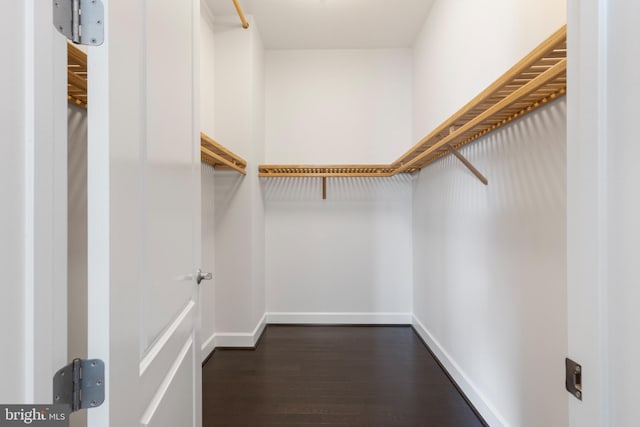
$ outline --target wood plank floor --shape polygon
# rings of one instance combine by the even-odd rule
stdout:
[[[239,350],[217,349],[203,368],[203,427],[228,426],[386,426],[473,427],[484,426],[411,328],[403,326],[283,326],[269,325],[255,350]]]

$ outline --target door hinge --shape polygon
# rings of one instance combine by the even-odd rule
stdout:
[[[79,359],[74,359],[72,363],[61,369],[54,375],[53,384],[53,390],[54,404],[59,405],[69,405],[72,413],[84,409],[92,408],[100,406],[105,401],[105,366],[103,361],[98,359],[87,360]]]
[[[582,400],[582,369],[581,365],[570,359],[566,357],[565,363],[566,370],[565,381],[566,390],[575,397],[580,400]]]
[[[93,46],[100,46],[104,41],[104,7],[101,0],[53,0],[53,23],[57,30],[74,43]]]

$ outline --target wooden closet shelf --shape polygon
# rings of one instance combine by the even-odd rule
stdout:
[[[294,165],[259,165],[259,177],[388,177],[393,175],[394,171],[389,165]]]
[[[87,54],[71,43],[67,43],[68,75],[68,102],[79,106],[85,108],[87,107]]]
[[[246,176],[246,171],[247,161],[234,153],[215,141],[204,133],[201,133],[201,160],[204,162],[209,164],[215,168],[230,168]]]
[[[563,26],[491,85],[420,141],[393,163],[394,168],[399,172],[413,172],[449,153],[448,145],[459,148],[527,113],[564,94],[566,90],[566,26]]]
[[[563,26],[502,76],[458,111],[436,128],[390,165],[376,165],[374,175],[367,169],[367,165],[355,166],[351,165],[313,166],[281,165],[275,166],[263,165],[259,167],[261,177],[343,176],[390,176],[400,173],[412,173],[428,165],[434,161],[452,152],[449,147],[457,149],[566,93],[567,80],[566,75],[566,26]]]
[[[67,43],[68,69],[68,102],[87,109],[87,54],[71,43]],[[211,165],[216,168],[231,168],[246,176],[246,161],[205,134],[201,132],[201,160]]]
[[[259,165],[259,177],[386,177],[401,173],[412,173],[448,154],[461,147],[566,93],[567,80],[566,75],[566,27],[565,25],[491,85],[391,164],[385,165]],[[68,44],[68,101],[85,109],[87,105],[87,61],[85,53],[72,44]],[[218,168],[230,168],[246,175],[247,162],[206,135],[201,133],[201,160]]]

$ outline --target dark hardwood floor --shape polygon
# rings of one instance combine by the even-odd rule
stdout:
[[[239,350],[217,349],[203,368],[203,405],[204,427],[225,426],[387,426],[472,427],[484,426],[412,329],[404,326],[281,326],[269,325],[255,350]]]

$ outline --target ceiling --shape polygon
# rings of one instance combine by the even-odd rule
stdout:
[[[434,0],[239,0],[245,14],[254,16],[266,49],[355,49],[411,47],[424,21]],[[203,0],[215,16],[231,15],[236,13],[232,0]]]

